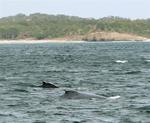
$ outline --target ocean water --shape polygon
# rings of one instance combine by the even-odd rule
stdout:
[[[0,123],[150,123],[150,42],[102,42],[100,43],[58,43],[24,44],[1,44],[0,47]],[[60,96],[64,93],[63,88],[64,89],[71,89],[82,92],[89,92],[94,94],[106,96],[107,97],[119,95],[121,97],[115,100],[105,99],[75,99],[77,100],[61,99]],[[35,87],[40,85],[43,80],[58,85],[63,89],[47,89]]]

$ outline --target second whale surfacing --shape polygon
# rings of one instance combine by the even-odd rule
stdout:
[[[95,98],[100,99],[109,99],[114,100],[120,98],[120,96],[119,95],[115,96],[107,97],[94,94],[89,93],[79,92],[72,90],[65,90],[65,92],[61,97],[65,99],[91,99]]]
[[[88,99],[97,98],[102,99],[106,99],[106,97],[97,95],[95,94],[91,94],[87,93],[79,92],[72,90],[65,90],[65,93],[60,97],[67,99]]]

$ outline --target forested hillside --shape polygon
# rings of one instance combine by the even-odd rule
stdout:
[[[150,38],[150,19],[136,20],[132,20],[123,18],[115,17],[108,17],[99,19],[87,18],[83,18],[71,16],[59,15],[51,15],[36,13],[37,14],[32,14],[28,16],[27,16],[23,14],[19,14],[15,16],[6,17],[0,19],[0,39],[28,39],[26,38],[42,39],[49,38],[49,39],[65,37],[65,36],[84,35],[97,32],[117,32],[122,33],[133,34],[145,37]]]

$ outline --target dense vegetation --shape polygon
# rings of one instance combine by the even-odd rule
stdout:
[[[67,36],[78,35],[83,35],[94,32],[98,32],[103,31],[108,32],[114,32],[129,33],[138,35],[150,38],[150,19],[144,19],[132,20],[123,18],[115,17],[108,17],[99,19],[87,18],[83,18],[72,16],[59,15],[55,16],[56,15],[51,15],[36,13],[37,14],[32,14],[28,16],[27,16],[23,14],[19,14],[15,16],[6,17],[0,19],[0,39],[13,39],[34,38],[38,39],[49,38],[55,38]]]

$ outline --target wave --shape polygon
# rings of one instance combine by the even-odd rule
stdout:
[[[20,82],[22,83],[16,83],[12,85],[14,85],[27,87],[38,87],[34,85],[35,84],[29,83],[24,83]]]
[[[117,60],[114,62],[119,63],[127,63],[129,61],[125,60]]]
[[[144,61],[149,62],[150,62],[150,59],[148,59]]]
[[[19,92],[23,92],[28,93],[28,91],[24,89],[15,89],[12,91]]]
[[[114,99],[112,100],[118,99],[121,97],[118,95],[114,96],[112,96],[107,99]]]
[[[146,105],[148,106],[144,106],[136,108],[138,110],[141,112],[144,112],[149,114],[150,112],[150,105]]]
[[[138,74],[142,72],[140,71],[130,71],[128,72],[124,73],[126,74]]]

